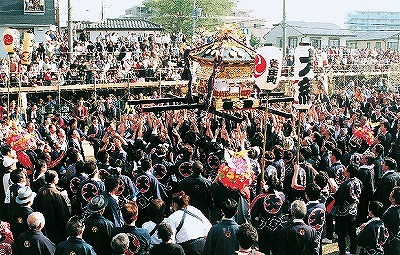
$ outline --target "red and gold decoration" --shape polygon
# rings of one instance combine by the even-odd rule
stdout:
[[[225,162],[220,165],[218,173],[218,179],[224,186],[229,188],[233,190],[237,190],[241,191],[250,185],[253,181],[255,177],[254,173],[251,167],[247,154],[248,150],[238,152],[234,152],[225,150]]]
[[[365,141],[368,145],[372,146],[375,142],[374,132],[373,127],[374,127],[380,124],[378,123],[374,123],[372,124],[368,123],[362,127],[359,127],[354,130],[353,133],[354,136]]]

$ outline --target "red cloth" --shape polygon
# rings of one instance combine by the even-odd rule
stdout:
[[[0,238],[0,255],[12,255],[12,246],[14,242],[14,240],[10,227],[9,223],[3,222],[2,222],[0,226],[1,237]]]

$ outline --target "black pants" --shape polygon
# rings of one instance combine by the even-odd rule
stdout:
[[[349,235],[350,241],[350,253],[352,254],[356,254],[357,249],[356,240],[356,223],[354,217],[350,216],[346,216],[342,217],[337,217],[335,218],[336,222],[336,232],[338,236],[338,241],[339,251],[340,255],[345,255],[346,249],[346,236]]]
[[[202,255],[204,250],[205,243],[205,239],[203,238],[196,238],[198,239],[193,239],[182,243],[180,244],[185,252],[185,255]]]
[[[332,214],[328,213],[326,215],[326,238],[332,240],[333,240],[334,224],[334,218]]]

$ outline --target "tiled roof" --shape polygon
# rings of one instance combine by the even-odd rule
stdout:
[[[299,33],[305,35],[320,35],[333,36],[331,35],[340,36],[355,36],[348,30],[344,29],[333,23],[315,22],[305,22],[293,21],[289,21],[287,22],[286,22],[288,30],[292,30],[291,29],[295,30]]]
[[[98,22],[76,22],[74,25],[75,29],[80,30],[86,29],[89,30],[106,30],[110,29],[117,30],[162,30],[162,26],[149,21],[140,19],[122,18],[117,18],[115,19],[106,19],[102,21]]]
[[[349,39],[349,41],[359,41],[378,40],[383,40],[399,36],[400,32],[400,31],[367,31],[369,32],[356,33],[356,37],[354,38]]]

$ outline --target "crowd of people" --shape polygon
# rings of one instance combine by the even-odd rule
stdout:
[[[0,83],[3,87],[7,87],[7,81],[11,80],[11,86],[17,86],[20,81],[22,86],[37,86],[55,84],[64,85],[127,82],[168,80],[180,80],[183,71],[182,45],[191,44],[197,47],[213,41],[213,36],[199,34],[189,43],[182,32],[172,34],[166,33],[132,33],[128,35],[120,35],[116,32],[104,33],[100,32],[95,39],[91,39],[90,33],[85,30],[81,33],[74,36],[73,49],[68,48],[67,38],[65,34],[50,30],[45,33],[45,42],[39,42],[32,54],[32,61],[30,65],[21,65],[19,56],[15,53],[8,64],[8,59],[0,59]],[[344,47],[327,47],[322,49],[318,49],[318,54],[326,54],[326,62],[324,66],[333,72],[341,72],[348,71],[359,72],[359,68],[369,65],[371,71],[380,72],[388,71],[391,64],[399,63],[398,50],[364,49],[352,49]],[[286,63],[290,67],[294,62],[290,49]],[[72,58],[68,62],[68,56],[72,52]]]
[[[68,122],[61,115],[46,116],[38,105],[33,103],[21,121],[14,101],[2,108],[1,137],[2,141],[0,170],[2,178],[1,199],[0,249],[3,254],[268,254],[322,254],[322,245],[338,241],[340,255],[346,254],[346,236],[350,241],[350,254],[397,254],[400,250],[399,232],[400,176],[398,172],[400,161],[400,94],[391,92],[377,94],[372,87],[357,88],[352,94],[342,90],[314,101],[310,111],[296,113],[291,103],[276,103],[274,107],[293,112],[292,119],[270,114],[267,119],[263,111],[250,110],[234,113],[244,120],[240,123],[200,110],[180,110],[151,113],[142,112],[141,105],[125,104],[119,117],[112,94],[99,102],[95,111],[88,111],[92,107],[80,98],[73,111],[73,117]],[[226,187],[220,180],[219,166],[226,161],[226,153],[247,150],[248,160],[255,177],[250,186],[237,190]],[[93,147],[94,158],[87,158],[83,144],[84,139]],[[53,100],[49,98],[42,106],[52,104]],[[148,98],[160,97],[155,91]],[[129,99],[144,98],[141,94]]]
[[[238,122],[201,110],[179,110],[150,113],[143,112],[140,105],[124,103],[111,94],[89,102],[89,95],[78,100],[69,119],[56,112],[57,103],[50,97],[31,103],[26,113],[20,113],[15,101],[0,106],[1,175],[0,204],[0,254],[54,254],[58,255],[103,254],[177,254],[181,255],[246,254],[322,254],[322,245],[338,241],[339,254],[399,254],[400,250],[400,129],[400,95],[392,91],[379,93],[372,87],[355,87],[350,91],[334,91],[331,96],[314,97],[310,110],[298,113],[290,102],[274,103],[274,108],[293,113],[290,119],[255,109],[232,113],[244,121]],[[151,79],[159,68],[164,68],[181,67],[179,44],[185,40],[182,35],[135,35],[121,37],[116,33],[100,35],[93,44],[85,31],[75,41],[72,64],[66,62],[68,50],[61,36],[49,30],[47,41],[35,49],[32,66],[20,67],[17,56],[10,61],[11,81],[17,82],[19,71],[28,86],[48,84],[62,75],[66,84],[91,83],[103,75],[106,82],[116,82],[138,78]],[[373,50],[327,50],[331,64],[351,65],[367,61],[378,65],[397,63],[397,55]],[[235,168],[227,155],[243,151],[252,173],[251,184],[241,189],[231,189],[221,182],[220,165],[225,164]],[[83,141],[87,141],[93,148],[93,158],[88,156]],[[7,66],[4,61],[0,65],[2,78],[7,77]],[[144,96],[155,99],[161,97],[156,91]],[[180,79],[180,73],[172,74],[165,79]],[[141,93],[128,99],[144,99]],[[346,241],[348,235],[350,244],[348,253]],[[135,77],[127,75],[133,68]],[[198,39],[198,45],[209,41]]]

